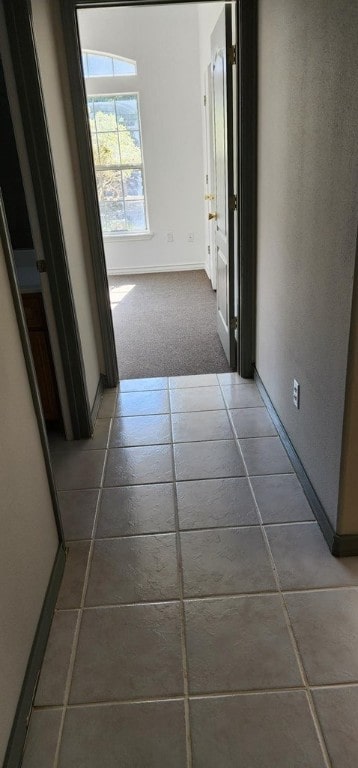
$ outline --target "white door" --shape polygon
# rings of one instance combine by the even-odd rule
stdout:
[[[215,187],[214,209],[210,215],[215,224],[215,249],[217,268],[217,330],[228,361],[231,367],[235,366],[236,349],[234,317],[234,216],[235,202],[233,186],[233,100],[232,77],[232,30],[231,5],[226,5],[219,18],[211,36],[212,101],[213,123],[213,136]]]
[[[207,232],[208,262],[210,278],[213,290],[216,290],[216,273],[217,269],[215,241],[215,221],[208,216],[215,210],[215,177],[214,158],[213,135],[213,120],[212,97],[212,71],[211,64],[209,64],[205,76],[205,124],[206,168],[206,183],[205,187],[206,191],[205,198],[206,202],[207,224]]]

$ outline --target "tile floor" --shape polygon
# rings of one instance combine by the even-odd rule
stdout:
[[[331,556],[256,387],[234,374],[125,381],[119,390],[105,393],[93,439],[67,445],[52,438],[51,451],[69,554],[32,713],[23,768],[341,768],[357,768],[358,745],[358,558],[336,559]]]

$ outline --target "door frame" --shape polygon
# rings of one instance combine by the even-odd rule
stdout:
[[[45,651],[65,564],[66,549],[57,493],[54,480],[43,412],[31,350],[24,311],[18,286],[15,265],[7,223],[4,202],[0,191],[0,239],[4,252],[5,262],[28,378],[40,439],[58,538],[58,547],[39,619],[33,641],[6,751],[4,761],[4,768],[16,768],[20,763],[35,691]]]
[[[238,279],[237,293],[239,300],[237,369],[244,378],[253,378],[255,358],[256,270],[256,163],[257,147],[257,0],[234,0],[234,12],[236,16],[238,73],[237,80],[238,129],[239,145],[237,177],[238,181]],[[62,0],[61,9],[77,142],[84,193],[88,227],[92,254],[94,254],[94,265],[98,305],[101,322],[107,325],[110,311],[106,267],[88,119],[86,95],[82,69],[77,10],[94,7],[158,5],[183,2],[183,0]]]
[[[5,24],[21,117],[39,225],[58,337],[73,433],[74,438],[90,437],[93,431],[93,420],[87,390],[84,362],[68,263],[46,116],[32,22],[31,0],[13,0],[3,4]],[[103,344],[105,367],[104,386],[115,386],[118,381],[118,374],[112,318],[110,312],[108,289],[107,294],[101,298],[99,313]],[[94,268],[98,271],[101,263],[100,259],[94,258],[92,253]]]
[[[241,376],[251,379],[254,375],[256,348],[256,276],[257,254],[257,138],[258,92],[257,79],[258,57],[258,0],[237,0],[237,11],[236,22],[238,53],[238,74],[237,81],[239,154],[238,163],[238,203],[240,211],[239,222],[238,284],[239,292],[239,329],[238,370]]]
[[[236,333],[235,320],[238,316],[238,309],[235,305],[236,290],[235,281],[236,264],[238,260],[235,244],[235,219],[240,219],[240,211],[237,205],[232,204],[236,192],[234,158],[234,75],[233,36],[234,22],[231,3],[226,3],[220,13],[210,35],[211,94],[212,98],[213,170],[215,200],[214,241],[217,269],[217,293],[216,322],[218,335],[231,369],[237,369],[237,360],[238,338]],[[221,126],[223,145],[220,151],[224,153],[226,169],[225,177],[220,171],[220,163],[218,151],[218,143],[221,139],[220,132],[220,118],[222,99],[224,106],[224,118]],[[219,65],[219,79],[217,75],[217,61]],[[222,183],[221,196],[219,190]],[[217,120],[217,107],[219,116]]]

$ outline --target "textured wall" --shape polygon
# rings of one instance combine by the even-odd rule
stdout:
[[[51,146],[68,260],[83,355],[89,402],[93,405],[101,370],[103,371],[103,360],[88,238],[76,145],[63,40],[61,38],[61,23],[57,0],[50,3],[45,0],[31,0],[35,39]]]
[[[0,295],[1,313],[0,336],[0,483],[1,490],[0,515],[0,676],[1,685],[0,706],[0,764],[2,765],[35,633],[58,545],[58,538],[40,440],[6,269],[2,247],[0,242]]]
[[[358,58],[358,3],[348,0],[259,0],[259,135],[258,178],[258,267],[257,368],[282,421],[332,522],[336,523],[342,429],[357,220],[357,173],[356,128],[358,116],[356,78]],[[292,403],[292,384],[294,376],[301,383],[301,408],[297,412]]]

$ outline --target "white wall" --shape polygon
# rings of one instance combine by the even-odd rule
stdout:
[[[83,355],[89,402],[93,404],[103,364],[103,359],[88,237],[85,219],[84,207],[71,106],[70,89],[67,76],[64,47],[58,1],[54,0],[50,3],[45,0],[31,0],[36,49],[38,58],[51,146],[66,248]]]
[[[132,89],[139,92],[150,230],[154,233],[152,239],[132,241],[104,240],[108,272],[141,271],[152,268],[159,270],[203,267],[205,262],[205,245],[203,211],[203,149],[202,144],[200,64],[197,8],[194,3],[180,6],[109,8],[80,10],[78,14],[82,47],[116,54],[137,60],[138,74]],[[121,84],[115,86],[113,78],[87,79],[87,87],[93,93],[115,92]],[[173,232],[175,240],[171,243],[167,242],[167,232]],[[188,242],[188,233],[194,233],[194,242]]]
[[[1,308],[0,339],[0,486],[1,490],[0,517],[0,674],[1,685],[0,706],[0,763],[2,765],[36,629],[58,546],[58,539],[38,429],[4,259],[4,254],[0,242],[0,300]]]
[[[356,76],[358,61],[358,5],[348,0],[259,0],[259,106],[258,129],[258,273],[257,296],[257,369],[332,524],[336,526],[345,387],[358,210],[357,191],[357,138],[358,102]],[[296,410],[292,402],[292,387],[294,377],[301,383],[301,408]]]

